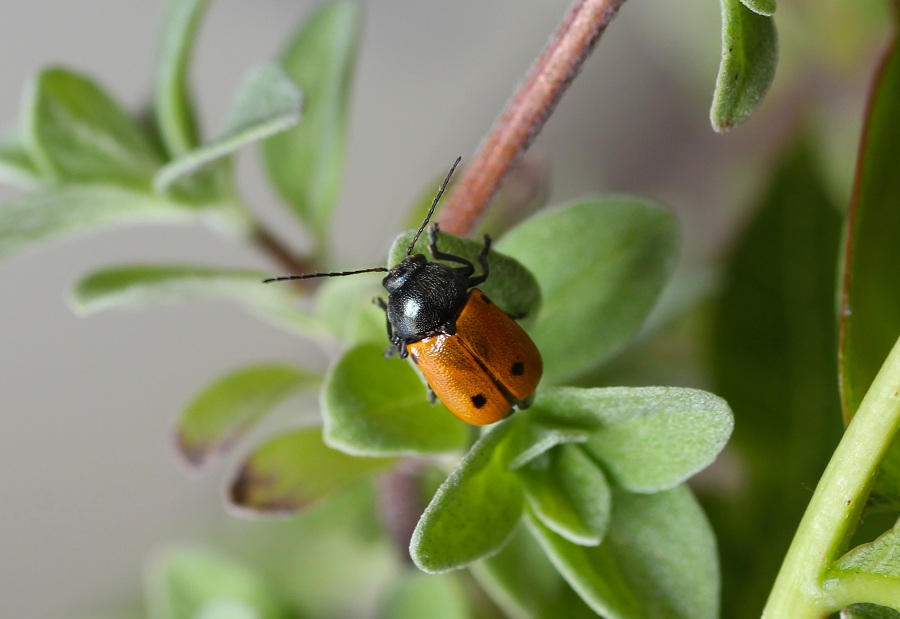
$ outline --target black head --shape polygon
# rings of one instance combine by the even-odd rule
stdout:
[[[405,259],[388,271],[388,275],[384,277],[382,283],[385,289],[391,294],[408,282],[414,275],[422,270],[428,262],[424,255],[419,254],[408,255]]]

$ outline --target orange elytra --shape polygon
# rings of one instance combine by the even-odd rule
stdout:
[[[491,301],[477,286],[488,278],[490,238],[485,234],[483,247],[478,257],[481,274],[475,275],[475,265],[464,257],[439,251],[437,223],[429,229],[429,249],[434,259],[457,264],[452,266],[438,262],[429,262],[423,255],[411,253],[427,225],[460,159],[458,158],[440,188],[423,223],[408,247],[406,258],[391,269],[379,267],[355,271],[286,276],[267,279],[266,282],[319,277],[334,277],[370,272],[388,272],[382,282],[388,293],[388,300],[376,299],[377,304],[386,312],[388,334],[391,344],[389,354],[399,354],[400,358],[410,357],[425,377],[433,394],[457,417],[475,426],[497,422],[512,413],[515,408],[528,408],[542,374],[542,359],[536,346],[514,319]]]

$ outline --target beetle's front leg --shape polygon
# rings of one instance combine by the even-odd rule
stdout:
[[[385,358],[390,358],[396,354],[401,358],[405,358],[407,354],[404,343],[399,338],[395,338],[390,320],[387,314],[387,310],[388,306],[384,299],[377,297],[372,302],[385,311],[386,321],[386,327],[388,338],[392,345],[385,349]]]
[[[384,299],[380,297],[375,297],[372,302],[385,312],[386,322],[386,327],[388,339],[393,342],[393,332],[391,323],[387,314],[387,310],[388,306]]]

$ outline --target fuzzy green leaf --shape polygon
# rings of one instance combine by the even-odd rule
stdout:
[[[178,156],[194,148],[198,142],[198,133],[194,110],[187,84],[187,71],[196,33],[209,0],[170,0],[162,30],[162,35],[156,60],[154,102],[156,118],[162,138],[170,156]]]
[[[190,301],[227,299],[239,301],[252,306],[289,304],[293,301],[290,291],[283,287],[261,285],[264,274],[254,271],[228,270],[215,268],[179,265],[134,265],[101,270],[88,275],[78,282],[72,293],[72,301],[78,311],[88,314],[103,310],[141,308]]]
[[[429,575],[417,572],[410,572],[400,583],[389,599],[384,610],[377,616],[387,619],[466,619],[472,616],[465,589],[457,574]]]
[[[467,428],[439,403],[432,405],[428,401],[423,381],[409,362],[396,359],[385,359],[384,347],[368,344],[353,348],[340,357],[328,372],[322,392],[322,406],[326,441],[330,446],[350,454],[367,455],[414,455],[443,453],[460,449],[464,445],[467,435]]]
[[[624,197],[575,203],[564,208],[539,214],[509,231],[497,244],[497,250],[518,260],[536,277],[542,296],[541,308],[530,332],[544,359],[544,382],[559,382],[583,373],[597,366],[621,349],[636,332],[655,303],[673,267],[676,252],[677,230],[671,212],[659,206],[642,200]]]
[[[32,189],[41,182],[41,172],[37,167],[26,150],[17,132],[13,132],[0,138],[0,182],[24,189]]]
[[[840,589],[852,591],[851,596],[855,600],[864,599],[868,601],[900,610],[900,525],[896,525],[873,542],[860,545],[847,553],[829,570],[828,578],[822,588],[829,591]]]
[[[158,223],[178,223],[183,224],[198,221],[201,213],[182,204],[120,186],[95,184],[83,185],[78,184],[40,190],[26,194],[0,205],[0,256],[8,255],[29,245],[63,235],[115,224]]]
[[[844,274],[840,320],[840,380],[845,419],[854,414],[900,332],[900,245],[896,241],[896,232],[900,227],[900,177],[897,173],[897,162],[900,158],[900,124],[896,112],[900,107],[900,45],[895,44],[885,59],[870,98],[866,126],[859,153],[859,161],[846,238]],[[900,503],[900,444],[895,443],[884,462],[874,492],[877,500],[897,507]]]
[[[599,546],[587,547],[574,544],[553,532],[530,514],[526,521],[551,560],[566,580],[597,613],[610,619],[712,619],[718,616],[718,579],[715,538],[699,506],[686,487],[680,486],[668,491],[649,495],[632,494],[620,491],[613,494],[611,519],[607,536]]]
[[[524,318],[527,324],[537,311],[540,304],[540,290],[534,276],[517,260],[491,249],[488,255],[489,273],[488,279],[477,287],[484,291],[496,305],[512,316]],[[475,265],[476,273],[481,273],[478,258],[483,246],[483,241],[473,241],[440,232],[437,245],[440,251],[462,257],[470,261]],[[401,234],[395,240],[389,252],[388,266],[392,267],[398,264],[405,258],[408,247],[415,235],[415,229]],[[428,248],[428,232],[426,231],[418,241],[413,253],[425,255],[431,261],[432,256]],[[450,262],[450,266],[461,266]]]
[[[610,514],[610,489],[601,469],[576,445],[563,445],[517,470],[523,481],[528,503],[536,517],[548,528],[574,543],[582,545],[598,545],[606,532]]]
[[[583,445],[587,453],[602,463],[612,482],[635,492],[654,492],[674,487],[711,463],[725,445],[733,427],[733,417],[725,401],[707,392],[693,389],[661,387],[630,388],[620,387],[591,389],[569,388],[544,389],[540,392],[532,409],[525,413],[531,422],[547,426],[588,432],[588,439]]]
[[[262,416],[300,388],[317,384],[317,377],[291,366],[276,364],[264,364],[243,368],[220,378],[197,395],[183,412],[176,426],[176,437],[178,450],[190,466],[199,468],[207,465],[217,456],[226,451],[254,425]]]
[[[90,78],[62,68],[51,68],[41,72],[28,87],[25,94],[23,138],[27,150],[42,174],[62,182],[110,182],[145,188],[162,161],[151,140],[137,120]]]
[[[511,469],[517,469],[527,464],[558,445],[562,445],[570,443],[586,443],[590,435],[590,431],[585,428],[548,425],[534,419],[532,413],[517,414],[509,423],[513,425],[506,447],[510,460],[509,465]]]
[[[309,226],[320,245],[324,244],[332,212],[337,202],[343,168],[349,90],[360,27],[360,6],[354,2],[339,1],[325,4],[314,12],[299,29],[280,60],[285,70],[304,94],[304,122],[263,142],[266,166],[276,188],[301,220]]]
[[[253,617],[257,619],[287,619],[292,616],[280,601],[276,594],[260,576],[244,565],[222,555],[197,548],[184,547],[171,549],[156,557],[150,566],[147,582],[147,596],[150,615],[156,619],[192,619]]]
[[[479,439],[441,486],[424,512],[413,534],[410,547],[410,556],[419,569],[431,573],[443,572],[463,567],[472,562],[492,555],[499,551],[512,534],[521,517],[523,506],[523,495],[521,482],[518,476],[507,469],[502,443],[510,428],[509,424],[500,424]]]
[[[722,12],[722,55],[710,115],[712,126],[718,132],[726,131],[745,121],[753,112],[761,101],[773,80],[777,63],[777,36],[773,20],[764,11],[754,12],[758,8],[765,9],[769,2],[757,0],[743,4],[738,0],[721,0]],[[752,4],[754,9],[748,8]]]
[[[211,162],[230,155],[247,143],[260,140],[280,132],[297,123],[299,119],[302,105],[302,94],[279,66],[272,64],[266,64],[258,67],[248,74],[239,87],[223,131],[218,138],[197,148],[185,152],[160,169],[153,181],[156,191],[164,192],[178,181],[196,172]]]
[[[386,458],[367,458],[350,456],[330,448],[322,441],[321,429],[316,427],[289,432],[273,438],[254,450],[246,459],[230,485],[229,498],[233,506],[256,513],[277,514],[294,514],[329,495],[390,466],[394,461]]]
[[[518,527],[510,540],[499,553],[473,565],[469,569],[482,587],[509,617],[525,617],[533,619],[596,619],[596,615],[561,577],[527,527]]]

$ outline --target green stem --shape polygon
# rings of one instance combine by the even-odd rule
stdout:
[[[842,608],[846,600],[843,594],[840,601],[822,586],[828,570],[844,550],[877,475],[880,466],[900,426],[900,340],[898,340],[882,366],[833,455],[815,491],[779,572],[763,614],[764,618],[818,619]]]

